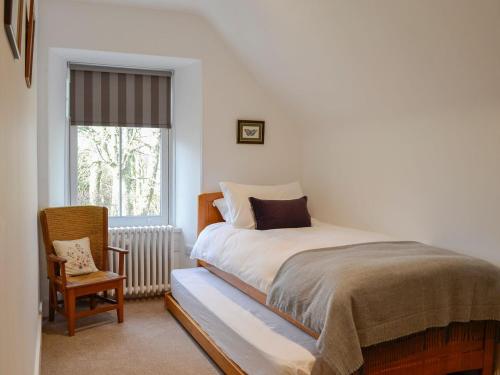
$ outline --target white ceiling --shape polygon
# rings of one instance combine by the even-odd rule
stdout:
[[[143,7],[172,9],[193,12],[204,16],[217,29],[261,83],[275,94],[307,126],[315,124],[326,126],[355,118],[361,119],[442,110],[465,102],[474,104],[478,97],[499,98],[500,82],[499,40],[500,32],[500,2],[496,0],[381,0],[377,1],[315,0],[85,0]]]

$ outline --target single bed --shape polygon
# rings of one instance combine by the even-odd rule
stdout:
[[[480,370],[482,374],[492,375],[496,328],[494,323],[485,321],[469,323],[454,323],[444,328],[435,328],[383,343],[363,348],[364,365],[359,372],[365,374],[446,374],[459,371]],[[241,274],[237,277],[234,273],[224,271],[207,261],[199,260],[197,265],[207,269],[211,272],[262,304],[266,302],[267,280],[265,273],[255,280],[248,278]],[[223,197],[221,193],[200,194],[198,209],[198,231],[203,230],[206,226],[224,221],[217,209],[213,207],[213,200]],[[216,360],[217,356],[212,356],[217,363],[228,373],[241,373],[241,369],[226,356]],[[345,241],[355,241],[351,237],[360,238],[359,242],[367,241],[388,240],[387,238],[380,238],[375,234],[355,233],[345,233]],[[166,295],[167,305],[183,324],[182,315],[189,315],[179,306],[171,295]],[[312,331],[279,310],[272,310],[314,338],[318,337],[317,333]],[[222,354],[224,353],[211,342],[204,344],[198,340],[209,354],[216,349]],[[190,332],[199,332],[203,329],[192,324]],[[320,241],[317,247],[322,247]]]
[[[307,334],[282,319],[259,303],[202,267],[174,270],[171,279],[171,288],[173,297],[211,339],[219,345],[224,352],[238,363],[240,368],[248,373],[265,375],[276,373],[290,375],[309,375],[314,367],[317,351],[315,345],[316,340]]]

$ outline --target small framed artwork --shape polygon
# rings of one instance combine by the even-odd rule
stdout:
[[[25,61],[25,78],[27,87],[30,88],[32,82],[33,60],[34,49],[35,43],[35,20],[34,13],[35,0],[29,0],[29,7],[26,12],[26,35],[25,39],[26,43],[25,52],[26,50]]]
[[[264,121],[244,120],[238,120],[237,127],[237,144],[264,144],[264,137],[265,123]]]
[[[5,28],[11,47],[15,60],[21,58],[22,48],[22,41],[24,13],[24,0],[5,0],[4,7],[4,24]]]

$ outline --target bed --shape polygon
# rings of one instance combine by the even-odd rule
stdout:
[[[242,371],[257,375],[279,374],[288,375],[309,375],[315,363],[317,352],[315,339],[282,319],[264,306],[232,286],[202,267],[173,270],[171,278],[171,292],[173,297],[182,308],[221,349],[238,364]]]
[[[484,375],[493,373],[493,362],[497,325],[490,321],[478,321],[470,323],[453,323],[444,328],[433,328],[394,340],[363,348],[364,366],[357,372],[365,374],[445,374],[461,371],[474,370],[480,370]],[[242,374],[242,370],[217,346],[203,330],[178,303],[172,295],[166,294],[166,300],[167,308],[172,312],[221,368],[227,373]],[[226,272],[206,261],[199,260],[197,265],[204,268],[265,306],[266,300],[266,288],[252,283],[245,282],[232,273]],[[222,197],[221,193],[200,194],[198,205],[198,228],[199,232],[209,225],[224,221],[213,204],[214,200]],[[312,337],[317,338],[318,334],[279,310],[273,309],[276,314],[287,320]]]

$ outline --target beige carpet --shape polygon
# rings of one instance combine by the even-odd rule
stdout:
[[[77,321],[77,331],[75,337],[67,337],[65,319],[56,313],[56,322],[44,322],[42,340],[42,375],[77,375],[81,374],[90,375],[139,374],[144,375],[155,374],[217,374],[221,373],[189,335],[164,308],[162,298],[153,300],[131,301],[126,303],[124,324],[116,324],[116,312],[104,313]]]

